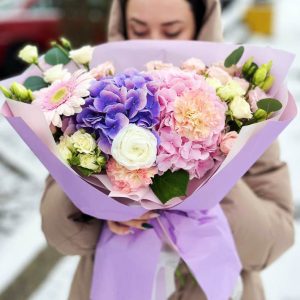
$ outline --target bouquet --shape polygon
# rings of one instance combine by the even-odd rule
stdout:
[[[20,53],[20,57],[32,66],[21,76],[5,82],[0,87],[7,100],[2,111],[8,120],[46,167],[77,207],[85,213],[101,219],[122,221],[137,217],[149,210],[157,210],[160,214],[158,220],[153,222],[153,230],[145,232],[136,232],[131,236],[123,237],[115,236],[105,227],[101,235],[97,249],[91,298],[122,299],[126,290],[126,299],[147,299],[161,297],[162,290],[152,291],[159,254],[165,243],[170,244],[187,264],[209,299],[229,299],[241,268],[227,222],[218,204],[234,184],[259,157],[293,118],[296,112],[294,101],[282,84],[293,58],[290,54],[269,48],[261,55],[257,47],[248,47],[197,42],[121,42],[94,47],[87,46],[74,51],[69,41],[62,39],[39,60],[36,47],[26,46]],[[125,275],[129,267],[134,269],[134,278]],[[137,279],[142,285],[141,291],[135,288]],[[221,287],[215,290],[214,283],[217,279]],[[203,244],[203,239],[209,239],[210,243]]]

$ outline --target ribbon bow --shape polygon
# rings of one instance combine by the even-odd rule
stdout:
[[[133,235],[123,236],[114,235],[105,224],[97,246],[95,260],[93,281],[91,295],[91,300],[150,300],[154,284],[157,264],[160,256],[160,252],[166,240],[176,251],[180,257],[187,265],[209,300],[229,300],[240,273],[241,267],[229,226],[221,207],[219,205],[208,211],[200,211],[188,213],[177,211],[162,211],[160,217],[153,222],[154,228],[146,231],[136,231]]]

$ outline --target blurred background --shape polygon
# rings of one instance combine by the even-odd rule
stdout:
[[[53,300],[66,300],[72,278],[79,257],[63,257],[48,247],[40,229],[39,204],[47,171],[5,121],[0,116],[0,300]],[[47,50],[50,41],[63,35],[73,41],[75,47],[89,42],[93,44],[105,42],[107,18],[111,0],[0,0],[0,79],[21,72],[25,67],[16,57],[18,50],[26,43],[36,44],[43,50]],[[269,45],[300,54],[300,17],[300,1],[290,0],[259,0],[224,0],[222,3],[225,40],[230,42]],[[299,176],[300,158],[299,154],[300,144],[300,121],[299,116],[281,136],[282,156],[290,165],[296,208],[295,218],[296,230],[296,245],[263,274],[268,300],[300,300],[300,191]],[[288,79],[288,86],[295,97],[300,102],[300,57],[297,56]],[[4,101],[0,99],[0,104]]]

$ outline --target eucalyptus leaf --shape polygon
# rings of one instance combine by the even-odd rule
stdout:
[[[67,65],[65,64],[69,63],[70,59],[66,53],[62,50],[59,48],[55,47],[51,49],[46,53],[44,58],[46,62],[50,65],[56,65],[60,64]]]
[[[48,86],[48,82],[47,84],[42,77],[36,76],[31,76],[25,80],[24,85],[27,89],[29,89],[33,91],[37,91]]]
[[[268,116],[271,113],[276,112],[282,109],[282,104],[279,100],[271,98],[267,98],[259,101],[257,103],[258,108],[263,110],[267,112]]]
[[[153,182],[150,186],[154,193],[163,204],[167,203],[170,200],[176,197],[186,196],[189,179],[189,173],[183,169],[173,172],[169,170],[162,175],[156,175],[153,180]]]
[[[242,46],[240,46],[240,47],[233,51],[226,59],[224,65],[226,68],[230,68],[232,66],[237,64],[240,60],[244,53],[245,48]]]

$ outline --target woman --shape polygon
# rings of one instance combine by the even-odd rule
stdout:
[[[278,143],[274,143],[268,150],[236,185],[221,203],[224,211],[230,223],[237,248],[243,267],[242,277],[244,288],[242,300],[263,300],[264,296],[259,273],[287,250],[293,243],[294,236],[293,225],[293,206],[287,165],[280,160]],[[196,0],[192,1],[182,0],[133,0],[121,1],[113,1],[109,30],[109,40],[135,39],[139,38],[156,39],[196,39],[212,41],[222,41],[222,34],[220,18],[220,3],[216,0]],[[81,255],[81,260],[74,278],[69,299],[74,300],[88,300],[91,283],[94,252],[101,229],[101,221],[82,214],[68,199],[52,178],[48,178],[46,187],[41,206],[42,226],[48,242],[60,252],[67,255]],[[185,284],[177,283],[177,290],[170,300],[198,300],[206,299],[201,289],[195,282],[185,266],[181,264],[179,268],[185,279]],[[157,216],[152,214],[147,214],[138,220],[134,220],[124,223],[109,222],[110,229],[117,234],[129,234],[131,226],[146,231],[148,220]]]

